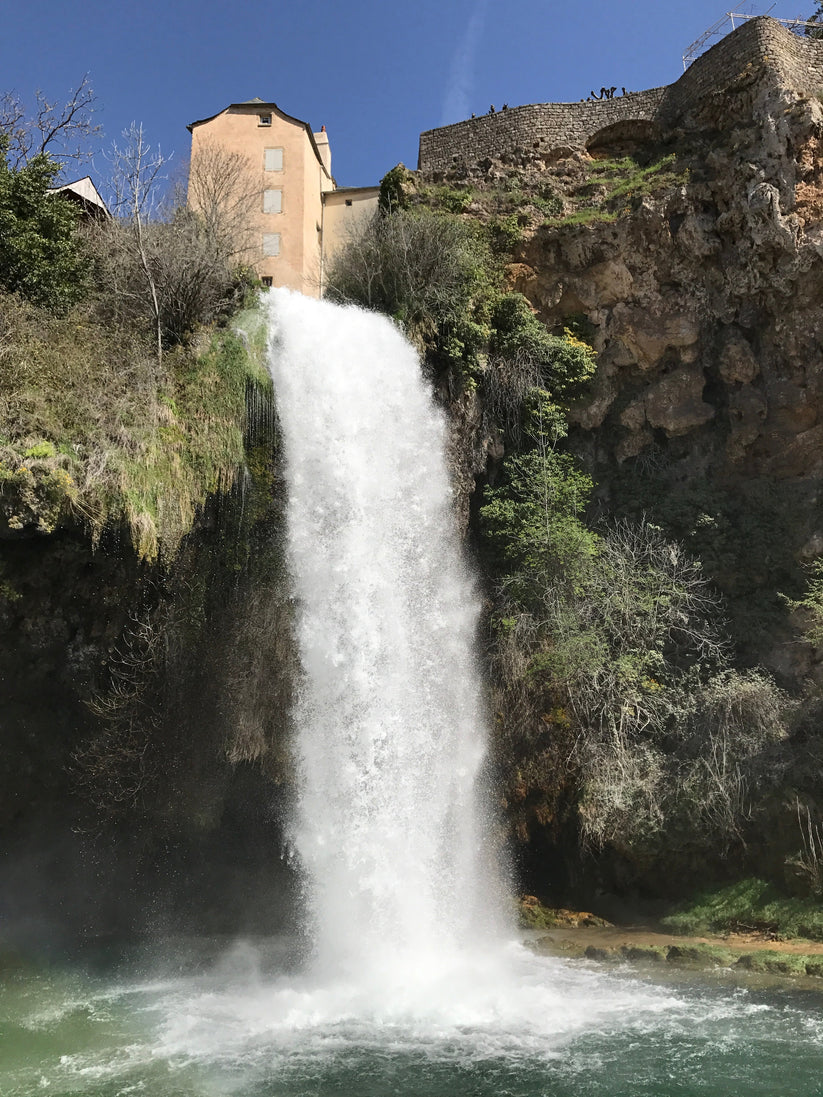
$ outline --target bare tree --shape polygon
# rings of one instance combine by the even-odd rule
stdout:
[[[254,206],[260,199],[259,187],[255,186],[249,158],[237,152],[232,152],[216,142],[204,142],[197,145],[189,165],[187,195],[188,208],[197,214],[207,237],[212,241],[216,254],[230,264],[242,263],[250,254],[254,245],[250,225],[254,223]]]
[[[96,100],[87,72],[65,102],[50,101],[40,89],[35,93],[36,105],[33,114],[28,114],[25,105],[17,93],[10,91],[0,96],[0,132],[8,138],[7,159],[13,168],[18,169],[35,156],[46,153],[63,168],[70,162],[80,164],[91,158],[101,127],[94,119]]]
[[[216,152],[206,161],[200,161],[194,176],[204,201],[209,200],[206,214],[185,205],[182,187],[175,187],[170,197],[162,184],[168,159],[147,143],[142,127],[135,123],[123,134],[124,142],[110,153],[113,171],[109,186],[115,219],[90,228],[87,234],[101,281],[108,288],[98,304],[112,323],[151,329],[155,343],[158,369],[162,369],[164,348],[180,343],[200,324],[207,324],[231,313],[243,300],[251,281],[238,256],[244,229],[243,204],[237,195],[243,193],[242,160]]]
[[[326,276],[326,294],[333,300],[355,303],[397,317],[411,330],[452,322],[465,315],[474,289],[478,266],[482,258],[482,245],[470,228],[455,218],[445,217],[424,208],[412,210],[400,209],[389,215],[381,211],[353,223],[344,245],[334,254]]]
[[[134,122],[123,134],[124,143],[121,147],[115,143],[110,154],[112,166],[111,186],[115,213],[126,222],[130,230],[130,238],[143,273],[154,325],[158,366],[162,366],[163,344],[162,313],[157,283],[149,259],[146,226],[159,201],[158,184],[164,177],[162,170],[168,161],[159,148],[155,149],[146,141],[142,125]]]

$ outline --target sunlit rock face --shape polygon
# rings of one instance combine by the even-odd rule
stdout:
[[[823,56],[821,44],[798,39],[772,20],[759,19],[739,29],[702,57],[664,94],[655,110],[656,128],[617,133],[593,144],[574,130],[552,150],[516,137],[515,119],[484,122],[509,133],[500,156],[487,151],[473,162],[468,144],[420,179],[427,184],[471,187],[474,199],[465,216],[486,219],[513,214],[522,232],[507,269],[511,286],[524,294],[551,330],[581,324],[598,352],[598,371],[587,395],[571,409],[571,445],[594,473],[601,514],[655,513],[665,527],[704,559],[711,576],[729,597],[732,614],[803,585],[802,565],[823,531],[819,516],[823,455],[823,171],[823,108],[816,94]],[[751,660],[767,663],[785,681],[797,683],[813,671],[808,650],[792,641],[794,627],[776,603],[768,627],[740,625],[735,637]],[[570,104],[574,120],[601,109],[597,103]],[[462,131],[452,126],[436,134],[457,141]],[[619,108],[628,118],[634,108],[629,96]]]

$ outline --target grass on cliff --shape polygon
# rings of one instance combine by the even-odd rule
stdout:
[[[783,894],[772,884],[758,878],[747,878],[733,884],[703,892],[662,919],[662,924],[673,932],[684,935],[700,935],[733,932],[763,931],[772,933],[779,938],[804,938],[823,942],[823,910],[819,902],[810,899],[790,897]]]
[[[60,318],[12,295],[3,295],[0,305],[0,512],[11,529],[50,532],[67,517],[83,523],[96,541],[107,525],[126,525],[140,558],[153,559],[160,553],[171,556],[209,493],[229,486],[243,463],[243,435],[247,385],[269,390],[271,382],[261,365],[263,336],[260,327],[247,342],[227,328],[201,332],[191,344],[180,344],[166,354],[160,367],[145,337],[123,328],[113,330],[98,322],[91,307],[81,306]]]
[[[630,156],[595,161],[587,168],[585,180],[570,192],[567,198],[572,207],[547,218],[543,224],[548,227],[596,222],[610,222],[637,207],[644,197],[684,184],[688,178],[688,169],[678,170],[675,154],[668,154],[648,164],[642,164]]]

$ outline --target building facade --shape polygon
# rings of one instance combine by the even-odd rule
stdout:
[[[190,206],[207,216],[210,204],[223,207],[237,223],[234,236],[241,241],[240,250],[265,285],[284,286],[311,296],[321,295],[324,260],[342,238],[350,221],[377,207],[377,188],[347,188],[336,197],[336,184],[331,172],[331,149],[325,127],[315,133],[308,124],[280,110],[275,103],[254,99],[232,104],[213,116],[188,125],[192,140],[188,201]]]

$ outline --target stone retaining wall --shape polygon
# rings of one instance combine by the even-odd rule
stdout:
[[[724,90],[750,65],[760,64],[774,81],[811,94],[823,85],[823,41],[798,37],[776,21],[764,16],[744,23],[695,60],[681,78],[672,85],[629,94],[610,100],[592,100],[574,103],[545,103],[516,107],[427,131],[420,135],[418,169],[424,171],[444,171],[459,164],[472,164],[490,157],[544,152],[563,147],[585,148],[595,140],[599,132],[625,122],[659,123],[668,127],[711,95]]]

